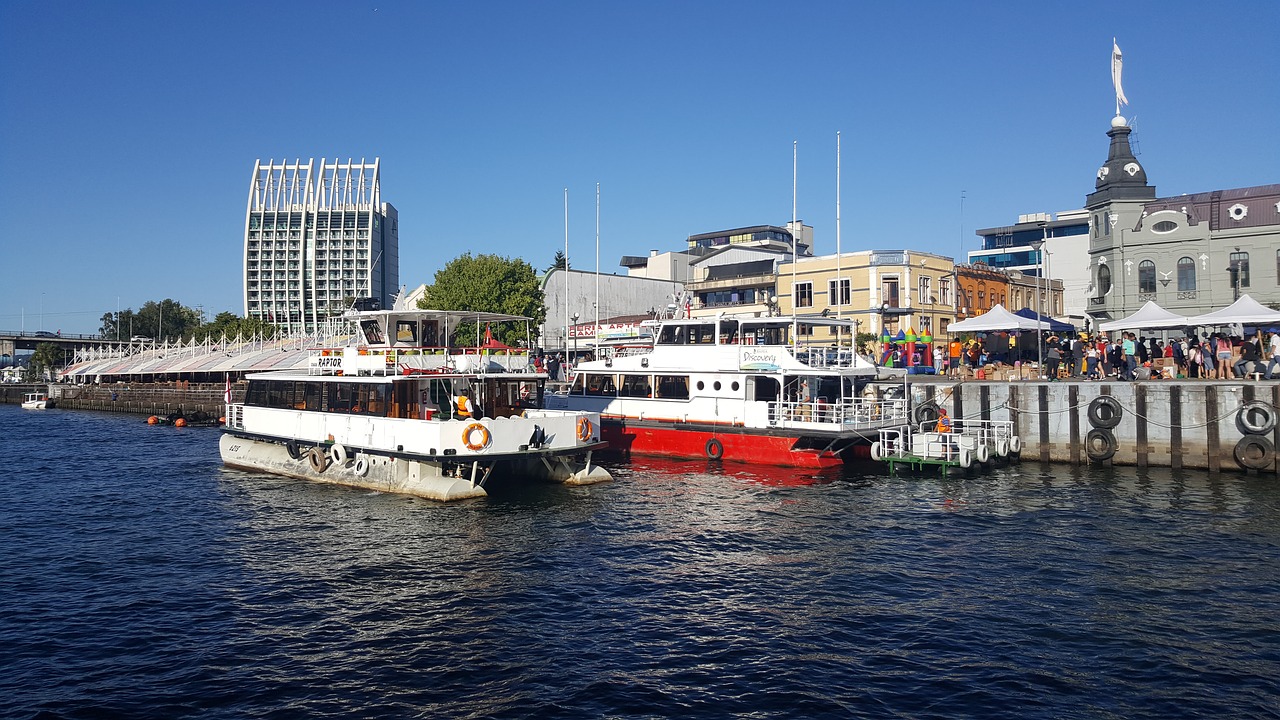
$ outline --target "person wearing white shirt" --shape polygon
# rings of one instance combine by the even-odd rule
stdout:
[[[1269,353],[1270,357],[1265,376],[1268,381],[1274,378],[1274,370],[1280,363],[1280,331],[1272,327],[1269,342]]]

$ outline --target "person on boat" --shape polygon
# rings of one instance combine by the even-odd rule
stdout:
[[[953,426],[952,421],[948,415],[945,408],[939,408],[939,414],[935,431],[939,433],[951,433],[953,430]]]
[[[455,415],[460,419],[470,419],[477,416],[474,404],[469,396],[470,391],[464,388],[455,399]]]

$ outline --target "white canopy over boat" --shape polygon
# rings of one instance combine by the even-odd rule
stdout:
[[[1183,328],[1195,324],[1189,321],[1188,317],[1175,314],[1162,308],[1153,301],[1149,301],[1136,312],[1124,318],[1116,320],[1100,323],[1098,329],[1104,332],[1124,330]]]
[[[1210,326],[1239,324],[1244,325],[1273,324],[1280,325],[1280,311],[1272,310],[1260,304],[1246,293],[1227,308],[1201,315],[1188,318],[1188,324]]]
[[[1049,328],[1049,323],[1041,320],[1037,320],[1020,316],[1008,310],[1001,304],[997,304],[985,313],[978,316],[950,324],[947,329],[948,332],[990,332],[1014,330],[1044,330]]]

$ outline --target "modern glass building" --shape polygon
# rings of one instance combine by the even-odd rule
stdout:
[[[256,161],[250,185],[244,240],[244,315],[261,318],[289,332],[312,331],[332,314],[342,313],[356,298],[375,298],[385,307],[389,307],[398,288],[398,216],[394,207],[381,201],[379,159],[371,161]]]

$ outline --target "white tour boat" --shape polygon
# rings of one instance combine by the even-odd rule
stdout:
[[[425,310],[378,310],[347,313],[344,319],[356,323],[354,341],[346,346],[313,348],[307,369],[249,374],[245,402],[228,405],[220,449],[226,466],[443,500],[485,496],[485,482],[493,472],[585,485],[611,479],[607,471],[591,463],[592,453],[602,448],[599,413],[542,408],[546,375],[534,372],[526,349],[512,348],[490,340],[470,348],[444,347],[460,322],[495,323],[528,319],[489,313]],[[459,413],[459,399],[465,395],[476,410],[468,416]]]
[[[902,424],[907,416],[907,400],[863,397],[863,386],[880,375],[880,368],[852,351],[832,344],[829,327],[851,337],[856,325],[848,321],[817,317],[720,317],[661,320],[651,350],[642,354],[622,355],[579,364],[567,394],[548,395],[547,406],[570,411],[600,413],[604,437],[611,449],[626,453],[706,458],[805,467],[823,467],[841,464],[859,445],[868,456],[870,441],[882,426]],[[802,344],[797,340],[824,337],[825,345]]]
[[[27,409],[46,409],[48,406],[47,394],[42,392],[24,394],[24,399],[20,407]]]

